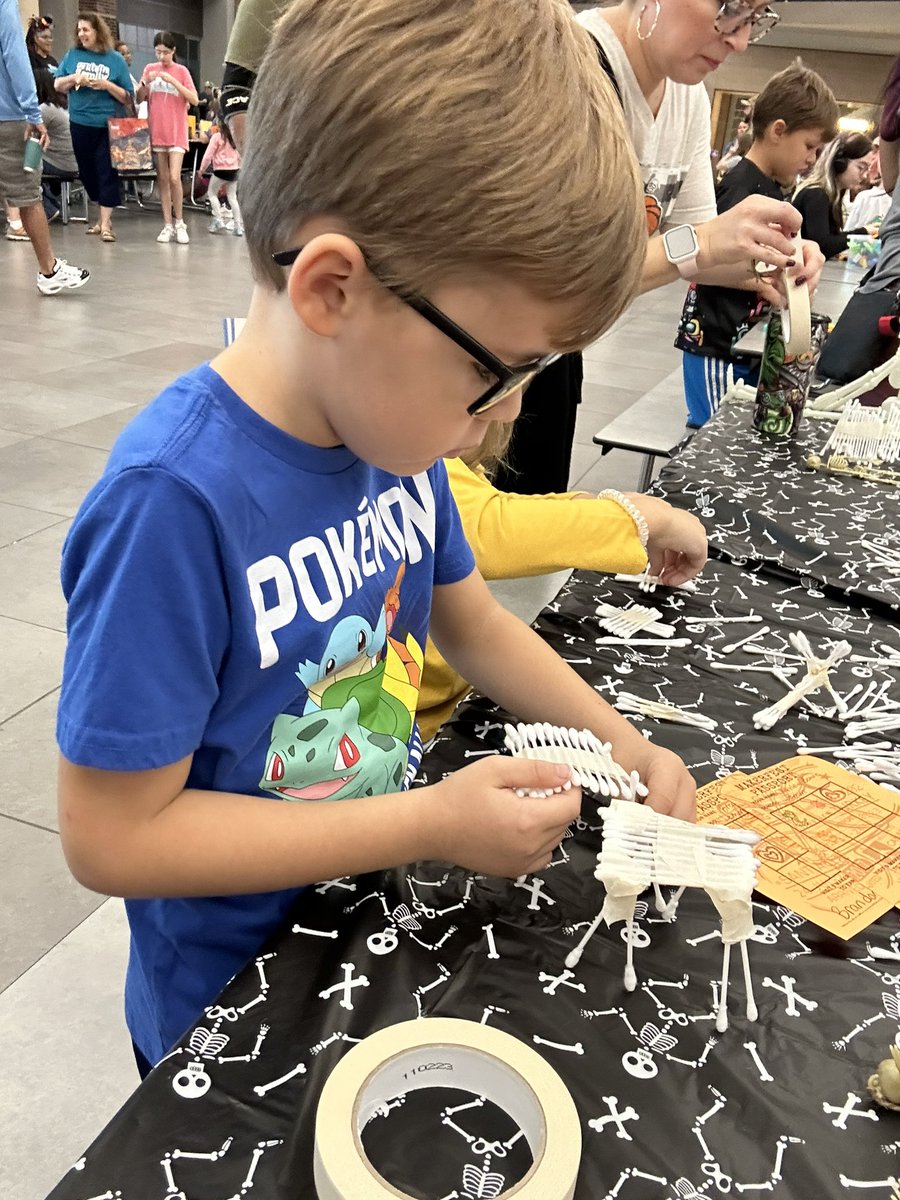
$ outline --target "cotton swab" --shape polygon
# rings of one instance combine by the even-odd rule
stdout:
[[[676,723],[689,724],[707,730],[717,729],[717,722],[702,714],[691,712],[664,702],[649,700],[628,692],[621,692],[615,697],[614,704],[618,710]]]

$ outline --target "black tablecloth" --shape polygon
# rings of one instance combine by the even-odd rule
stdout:
[[[174,1053],[160,1064],[52,1194],[52,1200],[114,1197],[129,1200],[311,1197],[314,1111],[325,1078],[352,1041],[394,1022],[436,1015],[463,1017],[508,1030],[543,1054],[564,1078],[581,1116],[584,1145],[577,1200],[691,1200],[764,1194],[787,1199],[888,1196],[900,1149],[900,1117],[877,1109],[865,1094],[866,1079],[895,1037],[900,1010],[900,964],[873,958],[870,946],[900,951],[897,912],[845,943],[759,896],[750,955],[760,1020],[746,1021],[741,974],[733,964],[729,1031],[717,1035],[711,1013],[722,953],[715,910],[703,893],[686,892],[674,924],[661,921],[652,906],[639,904],[638,989],[624,991],[622,926],[599,930],[572,974],[563,962],[603,900],[593,873],[600,832],[595,798],[586,797],[581,818],[542,877],[500,881],[434,863],[310,888],[301,898],[291,921],[236,978]],[[899,641],[892,623],[862,599],[868,581],[836,601],[808,569],[791,574],[800,549],[757,553],[765,522],[754,519],[719,545],[735,550],[707,567],[698,593],[659,593],[651,599],[692,643],[683,647],[604,647],[594,612],[598,601],[642,598],[635,588],[594,575],[575,575],[536,623],[541,634],[609,700],[623,689],[699,708],[719,722],[713,731],[639,720],[646,735],[680,752],[701,784],[735,770],[753,771],[790,756],[802,745],[838,742],[842,731],[817,704],[797,707],[771,732],[756,732],[751,715],[784,692],[768,674],[713,670],[707,652],[752,633],[753,625],[705,623],[702,618],[763,613],[773,630],[766,643],[784,646],[788,630],[801,627],[816,647],[840,637],[862,652],[874,640]],[[400,1188],[415,1196],[467,1200],[511,1186],[527,1167],[527,1154],[503,1115],[478,1105],[441,1118],[468,1098],[424,1092],[369,1125],[365,1142],[373,1162]],[[501,745],[503,714],[485,700],[473,699],[441,733],[424,763],[420,783],[431,782]],[[708,474],[701,447],[728,445],[735,414],[729,414],[668,469],[662,487],[689,500]],[[834,675],[839,689],[892,676],[878,666],[843,663]],[[706,504],[719,519],[746,509],[724,499],[731,485],[718,456],[719,493]],[[836,565],[844,546],[845,515],[830,519],[821,514]],[[783,498],[788,487],[780,478],[771,495]],[[741,503],[751,509],[761,480]],[[196,1085],[199,1071],[211,1082],[205,1093]]]
[[[806,418],[794,439],[772,441],[757,435],[751,428],[751,406],[739,402],[727,406],[665,465],[653,490],[675,504],[696,512],[708,527],[712,553],[738,561],[761,561],[797,574],[810,586],[817,580],[838,597],[844,594],[874,605],[893,620],[900,603],[900,581],[886,582],[884,570],[868,565],[874,556],[860,542],[878,538],[900,553],[900,491],[872,481],[811,471],[803,465],[808,453],[820,453],[834,426],[831,422]]]

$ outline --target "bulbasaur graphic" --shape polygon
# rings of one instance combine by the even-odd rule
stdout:
[[[317,709],[298,717],[280,713],[274,722],[264,775],[259,784],[260,788],[287,800],[336,800],[398,791],[403,781],[408,755],[407,743],[390,734],[371,730],[359,725],[359,702],[351,696],[340,708]]]

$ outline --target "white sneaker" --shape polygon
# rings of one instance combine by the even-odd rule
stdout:
[[[244,237],[244,230],[242,224],[235,223],[233,232],[236,237]]]
[[[190,240],[189,234],[185,223],[182,219],[181,221],[176,222],[174,232],[175,239],[179,245],[189,244]]]
[[[209,222],[207,227],[210,234],[216,234],[222,231],[225,227],[224,223],[219,219],[214,217]]]
[[[55,294],[65,289],[77,289],[87,283],[90,278],[90,271],[71,265],[65,260],[56,258],[53,271],[49,276],[38,272],[37,279],[37,287],[42,294],[49,295]]]
[[[158,243],[169,243],[175,240],[175,230],[172,225],[166,224],[156,239]]]

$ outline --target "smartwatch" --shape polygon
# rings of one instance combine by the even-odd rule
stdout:
[[[686,224],[669,229],[661,235],[667,260],[675,266],[682,278],[692,280],[698,272],[697,256],[700,248],[696,232],[692,225]]]

